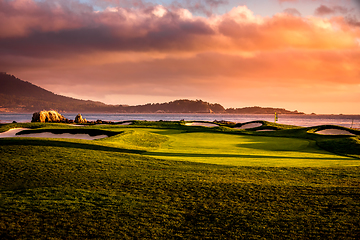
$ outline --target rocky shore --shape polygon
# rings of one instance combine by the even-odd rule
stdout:
[[[38,122],[45,123],[49,122],[58,123],[69,123],[86,124],[84,123],[91,124],[110,124],[114,122],[108,121],[99,120],[93,121],[87,121],[85,118],[84,119],[80,113],[76,116],[74,120],[68,119],[56,111],[52,110],[48,111],[44,110],[42,111],[33,113],[33,114],[31,122]]]

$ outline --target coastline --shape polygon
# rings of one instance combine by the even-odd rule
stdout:
[[[99,119],[105,121],[126,121],[130,120],[153,121],[178,121],[182,119],[189,121],[207,121],[211,122],[215,120],[222,121],[220,120],[230,121],[238,123],[248,122],[258,120],[262,120],[272,122],[274,122],[274,114],[231,114],[227,113],[223,114],[215,113],[91,113],[81,112],[83,117],[91,121],[95,121]],[[310,114],[279,114],[279,119],[276,123],[306,127],[320,125],[337,125],[347,127],[360,128],[360,115],[338,115],[330,114],[332,115],[320,114],[316,115]],[[0,113],[0,124],[10,123],[14,121],[19,122],[31,122],[32,113]],[[67,119],[74,119],[78,113],[62,113]]]

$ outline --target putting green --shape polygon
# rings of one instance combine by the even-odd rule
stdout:
[[[279,167],[329,167],[360,166],[360,160],[348,157],[341,156],[328,152],[317,147],[315,141],[311,140],[293,138],[271,137],[253,136],[203,132],[184,133],[179,130],[147,129],[132,129],[126,131],[122,134],[105,140],[108,144],[129,148],[146,150],[145,155],[151,156],[162,159],[226,165],[239,166],[256,166]]]

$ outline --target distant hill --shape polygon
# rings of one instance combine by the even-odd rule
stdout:
[[[293,111],[290,111],[283,108],[272,108],[268,107],[264,108],[262,107],[256,106],[254,107],[236,108],[230,108],[226,109],[227,114],[228,113],[237,114],[274,114],[275,112],[279,114],[305,114],[302,112],[298,112],[297,110]]]
[[[56,110],[59,112],[67,112],[84,113],[95,112],[140,113],[220,113],[243,114],[272,114],[275,112],[285,114],[304,114],[299,112],[276,108],[247,107],[245,108],[230,108],[226,109],[221,105],[217,103],[213,104],[200,100],[186,100],[188,99],[177,100],[165,103],[151,103],[143,105],[132,106],[120,105],[109,105],[99,102],[88,100],[82,100],[55,94],[31,83],[27,82],[5,73],[0,73],[0,112],[34,112],[44,110]]]
[[[142,105],[124,107],[123,111],[133,113],[137,112],[144,113],[225,113],[226,111],[224,107],[219,104],[213,104],[199,100],[195,100],[197,101],[184,99],[182,100],[177,100],[165,103],[158,103]]]
[[[86,111],[94,111],[96,112],[107,111],[114,107],[100,102],[80,100],[55,94],[31,83],[21,80],[12,75],[4,73],[0,73],[0,112],[30,112],[39,111],[45,109],[52,109],[64,112],[65,111],[71,112]]]

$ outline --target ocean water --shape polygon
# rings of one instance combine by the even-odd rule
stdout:
[[[112,114],[106,113],[83,113],[82,116],[88,120],[94,121],[99,120],[113,121],[115,122],[129,120],[138,120],[157,121],[161,120],[166,121],[178,121],[182,119],[189,121],[206,121],[223,120],[241,123],[257,120],[265,120],[270,122],[274,122],[274,115],[270,114],[177,114],[165,114],[161,113],[157,114],[130,114],[116,113]],[[278,123],[292,125],[303,126],[305,127],[321,125],[337,125],[347,127],[360,128],[360,115],[294,115],[280,114],[278,117]],[[19,122],[31,122],[32,114],[14,113],[0,113],[0,123],[10,123],[14,121]],[[64,116],[69,119],[75,119],[76,114],[65,113]]]

